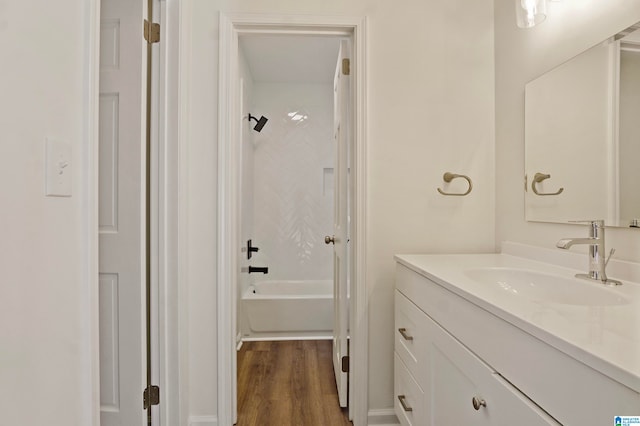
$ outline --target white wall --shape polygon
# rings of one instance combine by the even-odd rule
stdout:
[[[507,240],[521,242],[546,247],[554,247],[557,240],[563,237],[576,237],[586,235],[587,231],[583,226],[536,223],[526,222],[524,218],[524,194],[522,180],[524,165],[524,87],[527,82],[610,36],[640,20],[640,0],[613,0],[605,2],[593,0],[567,0],[549,4],[548,19],[539,26],[526,30],[518,29],[515,24],[513,0],[495,0],[496,102],[496,218],[496,243]],[[640,261],[640,235],[633,229],[607,229],[607,246],[617,248],[615,258]]]
[[[90,123],[93,119],[88,94],[97,87],[89,78],[89,47],[97,46],[89,33],[88,20],[97,16],[95,2],[80,0],[59,0],[53,8],[50,1],[35,0],[30,2],[0,1],[0,127],[1,131],[0,154],[4,163],[0,171],[0,192],[2,196],[0,254],[0,348],[0,423],[10,425],[90,425],[97,419],[91,403],[97,403],[95,368],[98,354],[91,349],[92,333],[97,333],[97,306],[94,291],[97,287],[96,252],[88,231],[98,232],[88,191],[94,189],[87,169],[93,162]],[[45,197],[45,139],[49,137],[67,142],[72,148],[71,163],[67,170],[72,174],[72,197]]]
[[[394,253],[427,252],[492,251],[494,247],[494,192],[493,181],[494,101],[493,18],[492,2],[488,0],[411,0],[401,3],[378,0],[303,2],[291,0],[189,0],[182,9],[186,16],[182,34],[192,41],[182,81],[188,94],[188,125],[189,209],[189,312],[193,322],[189,324],[190,380],[191,397],[189,415],[215,417],[216,411],[215,296],[215,188],[217,92],[218,11],[276,14],[302,14],[366,16],[368,20],[368,128],[367,285],[370,314],[369,389],[370,409],[385,409],[393,406],[393,325]],[[442,197],[435,189],[443,185],[442,174],[447,171],[468,174],[474,181],[474,191],[467,197]]]

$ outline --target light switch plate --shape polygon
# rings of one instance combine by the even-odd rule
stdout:
[[[72,194],[72,176],[71,153],[71,147],[69,143],[51,139],[46,139],[46,185],[45,196],[51,196],[70,197]]]

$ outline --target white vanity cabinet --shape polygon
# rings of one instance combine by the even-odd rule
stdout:
[[[640,415],[640,398],[638,393],[561,352],[557,349],[471,302],[421,273],[400,262],[396,269],[395,318],[395,390],[394,409],[401,424],[418,426],[477,425],[602,425],[613,424],[613,415]]]
[[[448,333],[400,292],[396,290],[395,389],[395,412],[403,425],[505,425],[515,424],[528,425],[557,425],[557,423]]]

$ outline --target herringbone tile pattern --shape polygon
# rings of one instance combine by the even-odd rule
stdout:
[[[333,113],[332,97],[315,88],[311,96],[291,102],[293,95],[277,97],[273,94],[271,101],[258,110],[270,119],[260,135],[256,135],[254,157],[254,239],[261,249],[254,261],[256,266],[269,266],[269,279],[331,279],[332,249],[324,244],[324,236],[333,233],[333,188],[329,187],[331,183],[326,177],[326,169],[332,170],[334,159],[332,127]],[[324,90],[332,90],[329,85]]]

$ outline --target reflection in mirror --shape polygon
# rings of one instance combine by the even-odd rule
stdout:
[[[578,219],[604,219],[607,226],[636,227],[640,217],[640,25],[636,25],[606,40],[527,84],[525,90],[525,179],[526,183],[525,210],[526,220],[562,223]]]
[[[637,225],[637,221],[640,217],[640,164],[640,112],[640,29],[621,39],[620,50],[620,72],[618,136],[619,144],[619,164],[620,210],[619,215],[621,219],[625,219],[632,225]]]

